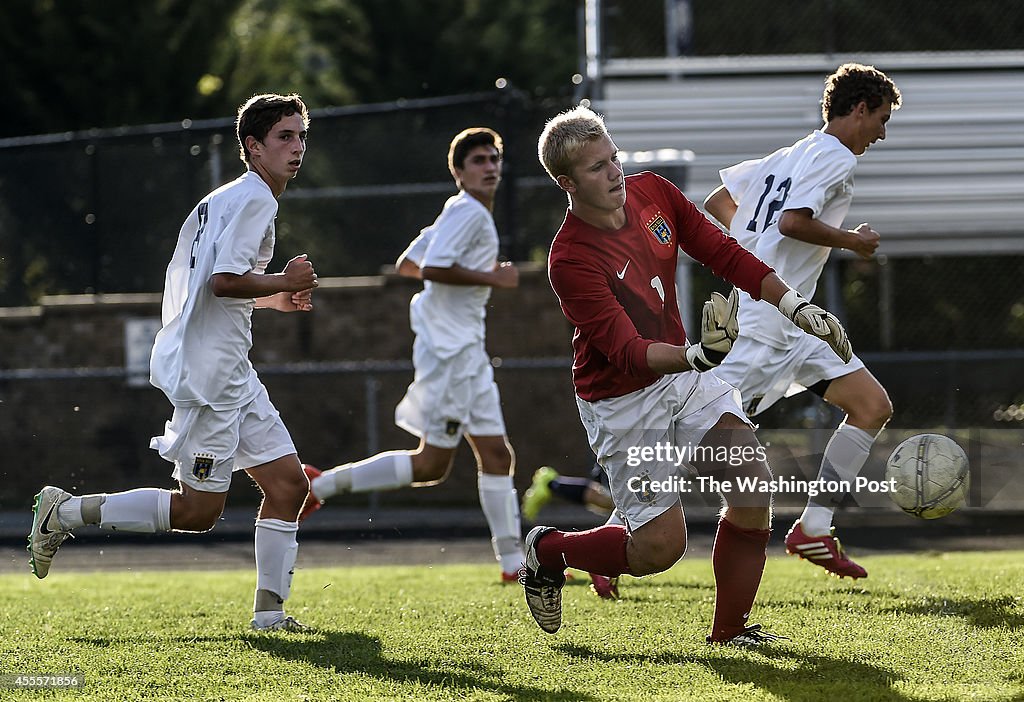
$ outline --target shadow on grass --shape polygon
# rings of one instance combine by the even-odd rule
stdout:
[[[1024,629],[1024,616],[1019,599],[1009,595],[994,598],[978,597],[964,597],[960,598],[935,596],[913,597],[908,599],[906,595],[891,592],[891,596],[901,600],[900,605],[879,609],[880,612],[895,612],[914,615],[937,615],[962,618],[975,627],[984,628],[1005,627],[1015,630]]]
[[[167,642],[177,644],[218,643],[227,643],[238,641],[238,635],[199,636],[182,636],[166,637],[158,639],[151,635],[137,635],[135,636],[86,637],[68,637],[67,641],[102,648],[107,648],[113,646],[117,646],[141,644],[151,644],[155,641]]]
[[[360,633],[321,630],[299,637],[248,633],[245,638],[254,648],[281,658],[307,662],[338,674],[357,672],[373,676],[382,681],[392,683],[415,683],[453,691],[453,697],[463,697],[474,691],[488,691],[519,700],[552,700],[558,702],[591,701],[596,698],[574,691],[561,691],[509,684],[502,681],[502,672],[480,664],[459,663],[454,661],[410,660],[389,659],[384,655],[379,638]]]
[[[854,702],[861,700],[876,702],[909,702],[913,699],[893,689],[892,684],[902,678],[888,669],[859,662],[816,655],[806,655],[784,650],[783,646],[767,647],[744,652],[729,648],[707,647],[708,655],[620,653],[593,650],[585,646],[563,644],[553,647],[570,657],[606,663],[625,663],[631,665],[701,665],[726,682],[739,685],[753,685],[781,699],[793,702],[817,702],[832,699]],[[772,659],[787,662],[783,665],[773,664]],[[795,661],[798,666],[794,671],[789,661]]]

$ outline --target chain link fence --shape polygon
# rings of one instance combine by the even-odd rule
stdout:
[[[33,304],[44,294],[148,292],[159,290],[182,221],[201,196],[243,172],[231,118],[0,140],[0,306]],[[494,127],[506,139],[505,178],[495,210],[505,257],[517,260],[543,257],[564,210],[564,199],[544,174],[536,156],[536,140],[546,118],[567,106],[565,100],[534,102],[513,90],[496,93],[312,111],[308,150],[302,172],[281,198],[278,233],[279,266],[289,252],[306,251],[325,276],[373,275],[396,258],[416,233],[434,220],[445,197],[456,192],[446,162],[449,141],[464,126]]]
[[[446,194],[455,193],[445,162],[449,139],[467,125],[484,125],[497,129],[506,139],[505,176],[495,212],[504,256],[516,260],[544,260],[550,240],[565,213],[565,196],[548,180],[536,158],[536,140],[545,120],[568,105],[568,100],[532,101],[512,91],[353,108],[314,110],[305,167],[281,200],[276,268],[297,252],[308,252],[324,276],[368,275],[391,263],[416,232],[433,221]],[[182,220],[202,195],[241,172],[231,119],[5,140],[0,145],[0,306],[34,304],[44,294],[158,292]],[[924,250],[918,255],[867,262],[834,256],[819,287],[819,299],[845,319],[856,350],[891,394],[896,409],[893,430],[970,431],[964,442],[998,447],[1001,457],[1020,450],[1024,408],[1024,258],[1018,255],[930,255]],[[828,435],[809,428],[834,425],[837,418],[807,393],[775,407],[760,420],[766,431],[802,427],[794,452],[810,466]],[[692,319],[700,302],[723,283],[694,265],[688,285]],[[543,399],[551,384],[549,371],[523,371],[517,381]],[[810,3],[790,19],[831,6],[836,17],[845,17],[851,3]],[[630,2],[631,25],[640,25],[646,8],[665,8],[660,0]],[[697,28],[711,4],[696,0],[692,3]],[[644,51],[665,51],[653,28]],[[365,412],[386,424],[390,408]],[[606,3],[606,13],[625,12],[626,3]],[[777,51],[798,51],[782,36]],[[896,19],[894,14],[877,38],[881,42]],[[876,3],[863,2],[865,23]],[[1012,26],[1019,11],[1014,5],[1005,24]],[[626,48],[625,34],[607,41]],[[854,37],[853,24],[835,36]],[[685,166],[678,166],[677,181],[686,178]],[[729,2],[722,12],[740,12]],[[749,52],[765,50],[751,42]]]

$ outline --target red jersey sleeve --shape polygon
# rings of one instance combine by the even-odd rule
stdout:
[[[754,300],[760,300],[761,282],[773,269],[724,233],[713,223],[671,183],[659,178],[663,190],[673,204],[677,217],[680,249],[696,261],[708,267],[717,275],[748,293]]]
[[[584,363],[589,359],[579,358],[579,352],[599,351],[615,367],[627,375],[645,379],[654,376],[647,363],[647,348],[655,341],[643,338],[607,283],[607,276],[595,265],[568,256],[552,261],[549,271],[550,283],[560,302],[564,315],[577,329],[572,343],[577,351],[577,366]],[[587,340],[586,348],[582,348],[582,338]]]

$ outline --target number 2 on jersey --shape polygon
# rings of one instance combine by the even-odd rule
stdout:
[[[776,190],[779,195],[768,204],[763,225],[759,231],[763,232],[769,226],[775,223],[774,217],[782,208],[788,198],[791,182],[791,177],[780,182]],[[753,216],[746,226],[748,231],[756,232],[758,219],[765,200],[771,190],[775,180],[775,175],[771,174],[765,178],[765,188],[761,195]]]
[[[195,238],[192,245],[190,263],[190,269],[194,269],[196,264],[196,253],[200,238],[204,230],[208,220],[208,202],[201,202],[198,207],[198,218],[199,222]]]

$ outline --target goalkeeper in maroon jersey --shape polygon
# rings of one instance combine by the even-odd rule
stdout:
[[[665,571],[684,554],[687,534],[679,492],[702,476],[734,489],[721,491],[725,502],[712,556],[716,587],[715,612],[708,641],[752,645],[780,638],[747,623],[764,568],[770,531],[771,493],[736,489],[742,483],[769,481],[772,474],[732,386],[706,372],[723,361],[738,333],[736,290],[727,298],[716,293],[704,305],[699,339],[689,345],[678,312],[674,280],[679,249],[756,299],[766,299],[803,330],[823,339],[846,361],[852,352],[844,330],[832,315],[802,298],[761,261],[726,236],[668,181],[650,172],[625,177],[614,144],[600,115],[580,106],[550,119],[539,140],[539,156],[546,170],[568,197],[569,208],[549,254],[549,278],[566,317],[575,327],[573,375],[578,407],[592,450],[608,475],[611,496],[626,523],[570,534],[539,525],[528,534],[521,578],[530,612],[543,630],[553,634],[561,625],[561,591],[566,566],[614,577],[624,573],[639,576]]]

